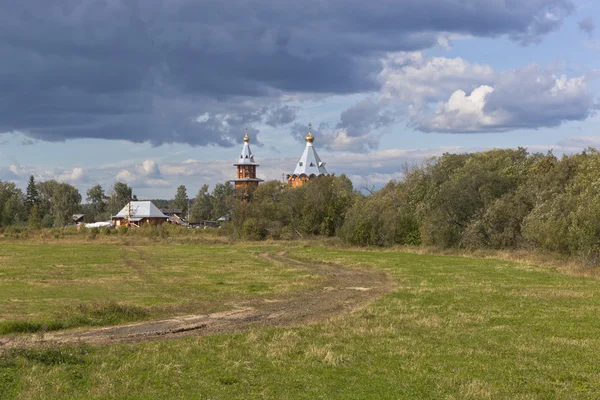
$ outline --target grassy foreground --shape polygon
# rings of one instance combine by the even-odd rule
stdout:
[[[600,279],[571,276],[556,270],[501,261],[386,252],[337,250],[320,247],[290,247],[288,255],[301,260],[388,270],[397,283],[397,289],[364,309],[317,324],[288,328],[253,329],[240,334],[96,347],[82,345],[10,351],[0,357],[0,398],[99,398],[153,399],[158,398],[239,399],[258,398],[295,399],[501,398],[514,399],[563,398],[600,398]],[[3,321],[50,320],[63,317],[56,314],[90,301],[101,305],[108,300],[145,312],[134,319],[197,307],[217,308],[230,299],[255,298],[319,283],[284,267],[272,265],[253,256],[265,251],[276,252],[283,248],[271,247],[181,245],[177,246],[45,245],[0,245],[0,317]]]
[[[304,287],[313,280],[292,269],[282,269],[257,257],[261,248],[248,249],[219,245],[197,245],[183,244],[169,245],[150,243],[143,245],[89,244],[41,244],[19,243],[0,245],[0,334],[54,330],[83,326],[97,326],[155,318],[190,312],[208,313],[229,308],[226,302],[259,298]]]

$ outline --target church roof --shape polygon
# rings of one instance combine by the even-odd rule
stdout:
[[[328,173],[325,167],[325,163],[319,157],[313,145],[314,137],[311,132],[311,124],[309,124],[309,132],[306,138],[306,147],[300,159],[296,165],[293,175],[301,175],[303,174],[309,176],[314,174],[316,176],[329,174]]]
[[[138,218],[168,218],[150,201],[131,201],[131,213],[130,217],[132,220]],[[127,204],[118,214],[112,218],[127,218],[128,206]]]
[[[250,148],[248,135],[248,131],[246,128],[246,134],[244,138],[244,145],[239,157],[237,161],[233,166],[246,165],[254,165],[258,166],[259,164],[255,163],[254,157]]]

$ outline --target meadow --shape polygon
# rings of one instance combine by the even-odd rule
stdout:
[[[218,244],[151,242],[127,243],[33,243],[17,242],[0,243],[0,340],[74,328],[79,329],[193,313],[207,313],[229,309],[232,304],[261,300],[275,301],[314,291],[340,291],[350,288],[333,287],[318,268],[311,274],[310,265],[352,271],[356,274],[385,273],[393,284],[390,289],[356,308],[303,323],[272,326],[259,321],[233,333],[100,345],[81,343],[0,348],[0,398],[39,399],[171,398],[226,399],[400,399],[477,399],[600,398],[600,279],[573,275],[559,269],[493,259],[412,254],[395,251],[361,250],[301,244]]]

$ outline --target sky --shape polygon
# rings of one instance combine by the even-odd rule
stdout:
[[[108,192],[117,180],[129,184],[140,199],[173,198],[179,185],[185,185],[190,198],[206,183],[212,186],[236,177],[234,164],[242,147],[244,132],[247,127],[260,178],[270,181],[291,173],[304,149],[309,122],[315,139],[314,146],[330,173],[349,175],[356,188],[378,188],[392,179],[402,179],[404,169],[445,153],[473,152],[487,149],[526,147],[531,152],[569,154],[600,145],[600,2],[593,0],[275,0],[0,0],[0,179],[25,188],[31,174],[38,181],[54,179],[76,185],[85,200],[87,190],[98,183]]]

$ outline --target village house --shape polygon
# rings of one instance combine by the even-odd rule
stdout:
[[[150,201],[131,201],[116,215],[111,218],[116,227],[125,226],[139,226],[146,224],[158,225],[169,221],[169,217],[164,214]]]

